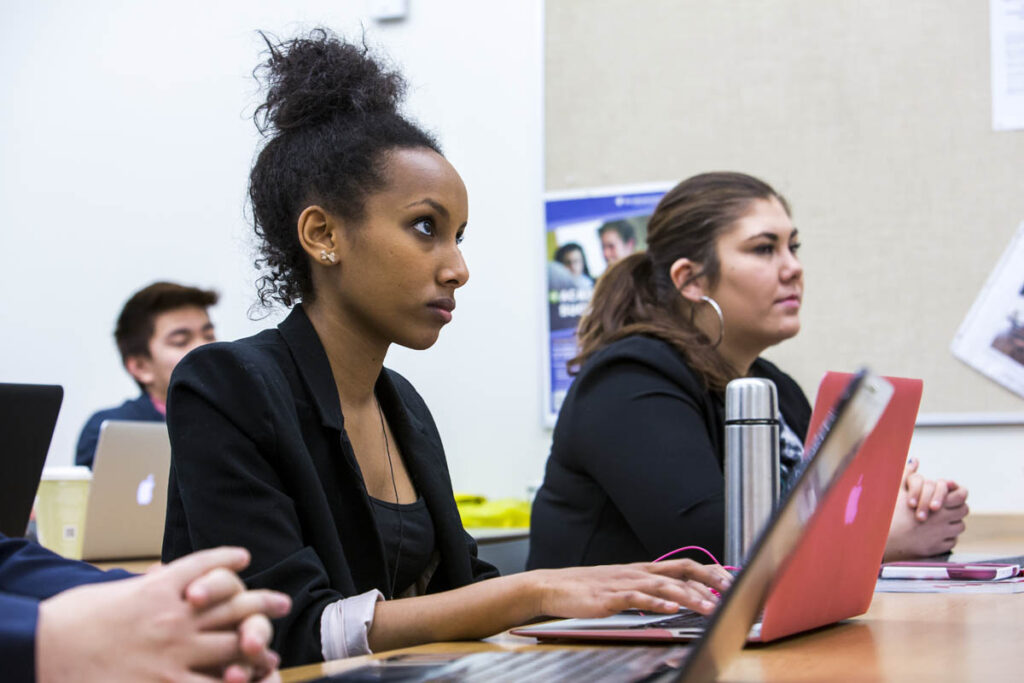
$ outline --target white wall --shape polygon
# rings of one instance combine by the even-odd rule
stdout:
[[[222,339],[245,337],[281,317],[255,322],[246,317],[254,292],[250,231],[243,213],[246,177],[257,139],[249,117],[258,100],[251,72],[261,50],[258,27],[286,37],[319,23],[356,36],[361,22],[371,42],[382,46],[401,66],[410,82],[409,109],[438,136],[469,187],[471,218],[465,251],[472,273],[453,322],[429,352],[393,351],[387,363],[410,377],[431,406],[445,442],[456,488],[494,495],[522,495],[527,484],[540,478],[551,435],[541,427],[542,303],[543,0],[411,0],[408,20],[382,25],[366,18],[361,1],[223,2],[129,3],[14,0],[4,3],[0,23],[0,335],[0,381],[62,383],[67,393],[49,458],[52,464],[70,463],[78,430],[90,412],[135,395],[135,387],[121,368],[111,335],[116,314],[129,292],[160,277],[219,289],[224,299],[212,312]],[[928,475],[953,477],[970,488],[973,510],[1024,510],[1023,428],[1017,427],[918,428],[912,448]]]
[[[73,2],[17,0],[4,3],[0,25],[0,286],[0,381],[63,384],[66,394],[48,462],[70,463],[79,427],[93,410],[115,404],[138,393],[119,363],[112,337],[113,322],[125,298],[138,287],[160,278],[217,288],[223,296],[212,315],[223,340],[249,335],[281,318],[253,322],[246,315],[254,299],[251,232],[243,211],[247,173],[258,140],[249,117],[259,100],[251,74],[263,47],[256,28],[287,37],[320,23],[353,37],[364,27],[370,43],[382,46],[401,67],[410,83],[409,111],[439,136],[444,150],[466,181],[470,197],[470,224],[464,249],[473,276],[459,295],[457,316],[434,348],[425,352],[393,351],[387,363],[410,377],[432,408],[445,442],[456,488],[496,495],[522,495],[528,482],[540,476],[550,436],[541,426],[543,65],[541,0],[506,2],[471,0],[411,0],[408,19],[383,25],[367,18],[362,0],[275,2]]]
[[[927,476],[951,479],[969,490],[968,504],[974,513],[1024,513],[1024,425],[984,426],[918,426],[915,430],[909,454],[921,461],[920,471]]]

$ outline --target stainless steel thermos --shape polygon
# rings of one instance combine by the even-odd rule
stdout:
[[[780,496],[779,450],[780,444],[777,390],[773,382],[759,378],[742,378],[731,381],[726,387],[725,402],[725,542],[724,564],[741,566],[747,554],[774,510]]]

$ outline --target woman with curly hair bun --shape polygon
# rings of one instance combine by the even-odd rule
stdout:
[[[163,557],[166,561],[200,548],[223,544],[247,546],[253,558],[244,578],[251,587],[273,587],[292,596],[293,612],[277,622],[274,644],[286,666],[433,641],[484,637],[542,615],[599,616],[630,608],[670,613],[684,605],[708,613],[716,601],[708,586],[723,589],[730,581],[723,569],[687,561],[531,572],[499,578],[495,569],[477,558],[475,543],[460,524],[440,437],[427,407],[407,380],[382,365],[392,343],[420,350],[431,346],[455,311],[455,293],[470,277],[459,247],[467,228],[467,193],[461,179],[433,138],[399,113],[404,81],[361,46],[345,43],[324,30],[270,47],[263,69],[268,92],[255,120],[267,139],[252,168],[249,188],[255,230],[261,241],[260,300],[293,308],[279,327],[236,342],[205,345],[178,365],[170,386],[168,418],[173,453]]]

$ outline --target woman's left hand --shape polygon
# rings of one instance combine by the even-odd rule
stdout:
[[[950,552],[965,527],[963,520],[970,511],[966,503],[968,490],[949,480],[927,480],[917,472],[918,461],[912,459],[907,465],[898,495],[885,552],[884,561],[894,561],[926,557]]]

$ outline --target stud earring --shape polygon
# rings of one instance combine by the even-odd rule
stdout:
[[[320,255],[320,259],[325,262],[334,263],[336,262],[336,257],[334,252],[326,252],[325,250],[321,250]]]

